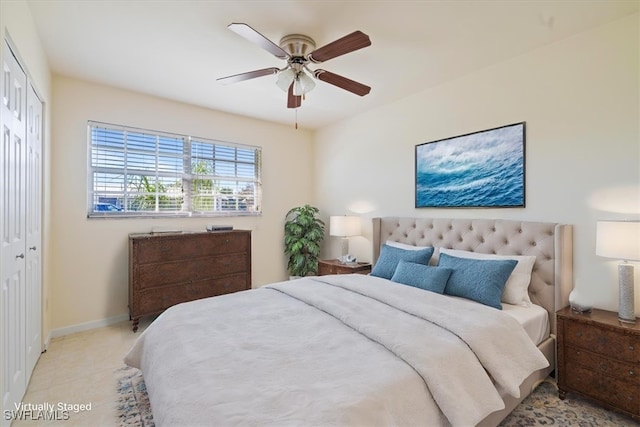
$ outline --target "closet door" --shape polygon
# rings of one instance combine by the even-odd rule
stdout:
[[[2,258],[0,291],[1,295],[0,318],[2,343],[0,349],[0,357],[2,365],[2,407],[7,408],[20,401],[26,389],[27,378],[26,371],[26,252],[25,220],[26,198],[25,176],[26,158],[26,75],[6,44],[3,59],[3,76],[1,109],[2,141],[2,149],[0,171],[2,175],[1,206],[2,225],[1,248]]]
[[[41,324],[42,312],[41,297],[42,293],[41,284],[41,255],[42,191],[42,103],[30,83],[27,90],[27,109],[26,180],[26,278],[25,282],[26,296],[26,375],[29,379],[42,350]]]

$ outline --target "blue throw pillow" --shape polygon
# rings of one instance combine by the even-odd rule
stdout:
[[[449,268],[453,270],[446,285],[445,294],[457,296],[473,300],[498,309],[502,309],[501,297],[505,284],[516,265],[517,260],[485,260],[460,258],[444,254],[440,254],[438,266]]]
[[[436,267],[400,260],[394,274],[391,279],[392,281],[411,286],[441,294],[443,293],[449,278],[453,270],[448,268],[440,267]]]
[[[388,279],[391,279],[400,260],[418,263],[427,265],[433,253],[434,247],[429,247],[418,250],[405,250],[383,244],[380,255],[372,270],[371,275]]]

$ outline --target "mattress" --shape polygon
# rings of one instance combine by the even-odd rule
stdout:
[[[540,306],[533,304],[527,307],[502,303],[502,310],[517,320],[524,328],[527,334],[537,346],[539,344],[549,337],[550,331],[550,325],[547,311]]]
[[[258,289],[180,304],[167,310],[143,332],[125,359],[127,364],[142,369],[157,426],[181,425],[187,421],[192,425],[448,425],[474,425],[505,407],[503,392],[518,400],[523,380],[549,364],[515,319],[503,312],[468,300],[453,298],[372,276],[354,274],[311,277],[273,284]]]

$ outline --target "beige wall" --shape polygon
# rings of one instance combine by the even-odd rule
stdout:
[[[43,334],[92,325],[127,314],[127,234],[160,225],[178,226],[187,229],[201,229],[208,223],[228,223],[253,230],[253,277],[254,287],[287,277],[281,243],[283,214],[291,207],[311,201],[321,208],[324,217],[354,211],[369,217],[381,215],[506,218],[567,222],[575,225],[575,264],[577,277],[600,307],[617,310],[616,262],[594,256],[595,220],[607,218],[640,218],[639,75],[639,18],[637,14],[488,68],[329,127],[314,134],[302,131],[63,77],[52,78],[26,3],[2,1],[0,5],[0,28],[9,33],[45,101],[44,217]],[[252,218],[150,220],[87,220],[86,215],[86,120],[95,120],[261,145],[264,151],[264,216]],[[527,124],[526,209],[413,209],[413,157],[415,144],[525,120]],[[364,260],[371,256],[365,237],[352,239],[352,252]],[[337,239],[327,238],[323,256],[337,256],[339,249]],[[640,283],[640,265],[636,264],[636,283]]]
[[[356,212],[366,217],[390,215],[433,217],[504,218],[570,223],[574,225],[575,275],[597,306],[617,311],[617,261],[595,257],[595,222],[599,219],[629,218],[640,219],[639,50],[639,18],[636,14],[430,89],[317,132],[315,148],[317,206],[328,215]],[[414,209],[414,149],[417,144],[526,120],[526,209]],[[371,259],[368,241],[360,236],[351,240],[352,253],[363,259]],[[338,239],[327,239],[324,250],[325,256],[338,255]],[[636,263],[636,284],[640,284],[640,263]],[[640,291],[636,291],[636,307],[640,313]]]
[[[254,287],[287,278],[286,261],[283,254],[282,231],[285,214],[291,207],[313,201],[312,134],[306,131],[245,118],[65,77],[53,76],[53,95],[56,107],[53,113],[53,143],[51,187],[53,240],[55,244],[51,268],[53,328],[59,333],[71,332],[76,327],[96,326],[127,314],[128,286],[128,258],[127,237],[129,233],[150,231],[153,226],[169,226],[189,230],[204,230],[207,224],[232,224],[235,228],[252,230],[252,275]],[[256,217],[145,219],[87,219],[87,120],[92,120],[176,133],[182,133],[214,139],[261,146],[263,151],[263,215]]]
[[[51,308],[48,303],[51,293],[51,283],[48,279],[51,265],[50,260],[51,225],[49,220],[50,206],[50,193],[51,189],[49,176],[51,172],[51,113],[53,106],[51,98],[51,75],[46,56],[36,31],[31,14],[27,5],[24,1],[0,1],[0,29],[2,33],[2,38],[10,39],[30,77],[33,85],[44,103],[43,160],[43,227],[42,231],[43,245],[42,251],[43,271],[43,298],[42,335],[45,339],[51,330]],[[5,45],[3,41],[0,48],[1,58],[5,55]]]

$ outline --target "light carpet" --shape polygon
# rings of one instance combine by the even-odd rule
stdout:
[[[640,424],[627,417],[607,410],[586,400],[569,393],[566,399],[561,401],[558,397],[557,388],[554,380],[548,379],[541,383],[499,426],[504,427],[554,426],[567,427],[571,426],[590,427],[636,427]],[[121,426],[154,427],[154,423],[146,388],[141,371],[128,367],[123,367],[118,370],[121,374],[118,380],[118,390],[119,396],[118,413]]]

